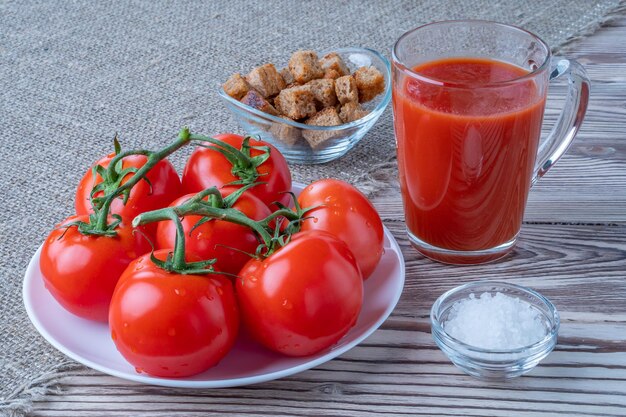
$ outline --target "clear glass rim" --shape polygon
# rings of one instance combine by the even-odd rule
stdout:
[[[384,64],[385,72],[386,85],[380,101],[368,114],[361,118],[351,122],[335,126],[321,126],[309,125],[291,120],[284,119],[270,114],[246,105],[235,99],[227,94],[221,86],[217,93],[221,98],[235,107],[241,110],[251,113],[260,118],[270,122],[288,125],[302,130],[321,131],[330,131],[334,132],[348,130],[356,127],[359,128],[380,115],[385,110],[391,99],[392,82],[391,81],[391,65],[388,59],[378,51],[369,48],[351,47],[345,48],[337,48],[321,52],[323,54],[334,52],[346,53],[353,52],[357,52],[369,54],[374,56]]]
[[[419,26],[408,31],[401,35],[395,43],[392,49],[392,61],[394,68],[398,69],[407,75],[418,80],[437,86],[466,89],[470,89],[508,86],[534,78],[548,68],[552,54],[550,49],[546,42],[536,35],[522,28],[513,25],[487,20],[469,20],[449,20],[434,22]],[[546,50],[546,56],[543,62],[535,69],[524,75],[509,80],[479,84],[454,83],[429,77],[419,73],[404,64],[398,57],[398,49],[400,44],[409,36],[414,33],[430,27],[448,25],[452,25],[473,24],[479,24],[503,28],[523,33],[529,36],[540,44]]]
[[[551,301],[539,293],[529,288],[520,285],[498,281],[482,280],[468,283],[458,286],[447,291],[438,298],[433,305],[430,312],[430,320],[433,331],[440,337],[444,339],[449,347],[455,350],[463,349],[472,352],[482,354],[521,354],[536,351],[540,351],[551,344],[557,336],[560,325],[560,318],[556,308]],[[439,320],[439,316],[441,305],[450,297],[473,287],[481,287],[484,286],[495,286],[517,290],[530,295],[539,300],[542,304],[546,306],[549,312],[550,326],[546,335],[540,340],[529,345],[513,349],[501,350],[503,349],[487,349],[474,346],[465,343],[451,336],[444,330],[443,325]]]

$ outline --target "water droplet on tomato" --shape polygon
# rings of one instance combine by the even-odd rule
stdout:
[[[124,322],[123,325],[124,328],[128,328],[129,324],[128,322]]]
[[[116,332],[114,331],[111,332],[111,337],[114,342],[117,338]]]
[[[223,289],[219,287],[218,286],[216,290],[218,294],[218,295],[222,296],[223,294]]]
[[[210,294],[209,295],[208,293],[207,298],[209,301],[213,301],[214,300],[214,296]]]
[[[372,226],[370,222],[368,221],[367,220],[365,224],[367,228],[371,228]]]
[[[331,203],[335,201],[336,201],[336,197],[334,196],[328,196],[323,200],[327,203]]]
[[[168,329],[168,335],[172,337],[176,335],[176,329],[172,327]]]
[[[137,271],[138,271],[144,268],[144,266],[142,265],[137,265],[135,269]]]
[[[186,290],[183,288],[175,288],[174,290],[175,294],[181,296],[185,296],[186,294]]]
[[[313,218],[313,223],[318,223],[318,218],[314,217],[316,218]]]
[[[352,212],[356,212],[356,208],[354,206],[350,206],[349,210]]]
[[[137,373],[139,374],[143,373],[143,369],[139,367],[135,367],[136,374]]]
[[[293,307],[292,303],[289,300],[285,299],[282,304],[283,307],[288,310],[291,310]]]
[[[202,239],[204,235],[204,233],[200,231],[199,231],[196,236],[198,240],[199,239]]]

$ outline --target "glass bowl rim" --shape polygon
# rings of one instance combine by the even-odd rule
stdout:
[[[430,317],[431,327],[448,347],[458,352],[461,349],[474,353],[483,354],[505,355],[531,353],[526,356],[531,356],[533,351],[542,351],[556,339],[560,325],[560,316],[554,304],[547,298],[536,291],[524,286],[500,281],[484,280],[480,280],[460,285],[449,290],[444,293],[433,303],[430,313]],[[538,301],[546,306],[551,315],[549,318],[551,325],[546,335],[538,341],[528,345],[513,349],[486,349],[470,345],[455,338],[447,333],[436,316],[441,305],[451,296],[467,290],[473,287],[487,286],[486,285],[503,287],[520,291],[535,297]]]
[[[389,60],[379,52],[370,48],[352,47],[347,47],[343,48],[338,48],[321,52],[323,55],[333,52],[345,53],[354,52],[360,52],[375,56],[384,64],[386,77],[386,87],[380,102],[366,116],[351,122],[333,126],[321,126],[309,125],[269,114],[244,104],[230,96],[224,91],[223,86],[219,88],[218,93],[221,98],[232,104],[239,109],[252,113],[257,116],[272,122],[284,124],[304,130],[319,131],[334,131],[332,132],[347,130],[355,127],[359,127],[378,117],[390,102],[392,85],[391,78],[391,65]]]

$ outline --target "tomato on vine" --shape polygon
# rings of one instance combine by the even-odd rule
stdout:
[[[188,159],[182,177],[182,185],[185,193],[196,193],[213,186],[220,188],[229,185],[240,187],[256,183],[262,183],[249,191],[273,209],[273,203],[277,201],[285,205],[289,203],[291,197],[283,193],[291,191],[292,182],[291,176],[287,162],[281,153],[269,143],[248,137],[232,134],[219,134],[212,138],[200,137],[202,141],[211,143],[197,148]]]
[[[138,371],[161,377],[185,377],[200,373],[215,365],[229,352],[237,337],[239,326],[239,314],[232,283],[222,275],[217,274],[203,275],[166,270],[154,263],[151,257],[165,262],[170,250],[162,250],[137,258],[121,276],[111,301],[109,324],[112,338],[118,350]]]
[[[88,215],[70,217],[54,228],[43,244],[40,259],[40,266],[45,286],[55,299],[67,310],[73,314],[86,319],[107,322],[109,305],[116,284],[121,274],[134,259],[150,251],[150,244],[141,233],[133,233],[130,224],[119,223],[115,228],[115,236],[84,235],[75,222],[86,224],[89,220]]]
[[[250,258],[246,253],[254,253],[259,245],[259,241],[254,231],[248,227],[223,220],[206,218],[198,215],[189,215],[181,218],[183,228],[185,235],[185,249],[187,254],[195,254],[201,259],[209,259],[213,258],[217,260],[215,266],[221,271],[235,275]],[[271,214],[270,209],[260,200],[251,193],[251,189],[246,190],[242,189],[236,190],[229,188],[221,192],[216,189],[205,198],[213,207],[226,209],[231,208],[239,211],[253,220],[262,220]],[[176,240],[176,224],[171,221],[160,221],[157,227],[157,248],[173,248]],[[188,194],[173,201],[169,207],[178,206],[190,200],[195,194]]]
[[[354,326],[362,306],[363,298],[363,279],[354,256],[346,244],[330,234],[322,231],[308,231],[294,234],[286,244],[264,259],[252,259],[242,268],[236,281],[236,291],[241,311],[242,321],[254,339],[269,349],[290,356],[305,356],[317,353],[333,345]]]
[[[299,206],[304,208],[306,214],[300,225],[302,231],[315,230],[327,231],[346,243],[355,256],[365,280],[372,274],[382,257],[384,236],[383,225],[379,215],[368,199],[358,190],[348,183],[335,179],[324,179],[315,182],[305,187],[298,197]]]
[[[146,174],[142,181],[137,182],[127,194],[121,195],[111,203],[110,214],[119,214],[125,222],[130,223],[140,213],[165,207],[175,199],[181,195],[181,181],[173,165],[167,159],[161,159]],[[129,154],[121,160],[117,159],[114,169],[108,169],[110,163],[116,156],[118,152],[107,155],[98,161],[83,176],[76,191],[75,202],[75,210],[78,215],[93,213],[93,205],[101,204],[105,195],[109,193],[126,183],[148,160],[147,156],[142,154]]]

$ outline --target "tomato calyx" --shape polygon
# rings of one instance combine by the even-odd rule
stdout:
[[[69,227],[77,227],[78,232],[83,235],[90,236],[88,235],[97,236],[110,236],[112,237],[117,235],[116,228],[121,224],[122,220],[121,216],[117,214],[112,214],[110,217],[114,219],[107,223],[104,229],[100,229],[96,227],[97,219],[96,215],[92,213],[89,216],[89,221],[87,222],[80,220],[69,222],[59,227],[67,230]],[[58,238],[61,239],[65,233]]]
[[[244,139],[240,150],[229,144],[217,139],[200,135],[192,134],[191,139],[200,142],[209,142],[211,145],[200,143],[197,145],[221,153],[232,165],[231,174],[240,179],[227,184],[230,185],[246,185],[254,183],[259,177],[266,174],[259,174],[257,168],[268,160],[270,157],[271,150],[269,146],[251,146],[249,143],[253,137],[247,135]],[[250,155],[252,148],[262,152],[255,156]]]
[[[90,193],[90,199],[93,209],[97,210],[101,209],[106,199],[106,196],[116,191],[121,185],[123,179],[130,174],[136,174],[139,169],[134,167],[123,168],[123,160],[118,158],[117,163],[109,165],[108,169],[98,164],[94,165],[92,169],[92,176],[95,180],[99,175],[103,180],[94,186]],[[121,146],[116,132],[114,139],[115,156],[121,154]],[[130,196],[131,188],[127,188],[122,193],[123,203],[126,204]],[[151,194],[152,189],[152,185],[147,177],[141,178],[149,184]],[[130,154],[138,155],[141,154],[145,155],[144,151],[134,151]]]
[[[117,236],[116,229],[121,222],[121,217],[117,215],[109,215],[111,205],[116,198],[122,197],[125,205],[129,197],[132,188],[142,180],[148,181],[145,176],[156,164],[191,141],[191,134],[186,126],[179,133],[178,137],[173,143],[158,151],[136,150],[122,152],[116,135],[114,139],[115,155],[106,169],[98,164],[94,168],[94,179],[98,173],[103,179],[102,183],[95,186],[91,192],[91,200],[94,213],[89,216],[89,223],[83,222],[74,222],[80,232],[86,235]],[[122,169],[123,159],[132,155],[143,155],[147,157],[146,163],[140,168],[132,168]],[[122,185],[121,181],[130,173],[130,178]],[[103,196],[93,198],[98,192],[103,192]],[[109,222],[110,217],[115,220]]]
[[[250,189],[258,185],[267,184],[263,182],[256,182],[235,190],[235,191],[224,197],[220,191],[216,187],[212,187],[203,191],[202,193],[208,193],[201,200],[207,202],[211,207],[221,209],[228,209],[232,208],[241,196]],[[194,230],[206,222],[214,220],[214,217],[204,216],[190,229],[189,233],[190,237]]]

